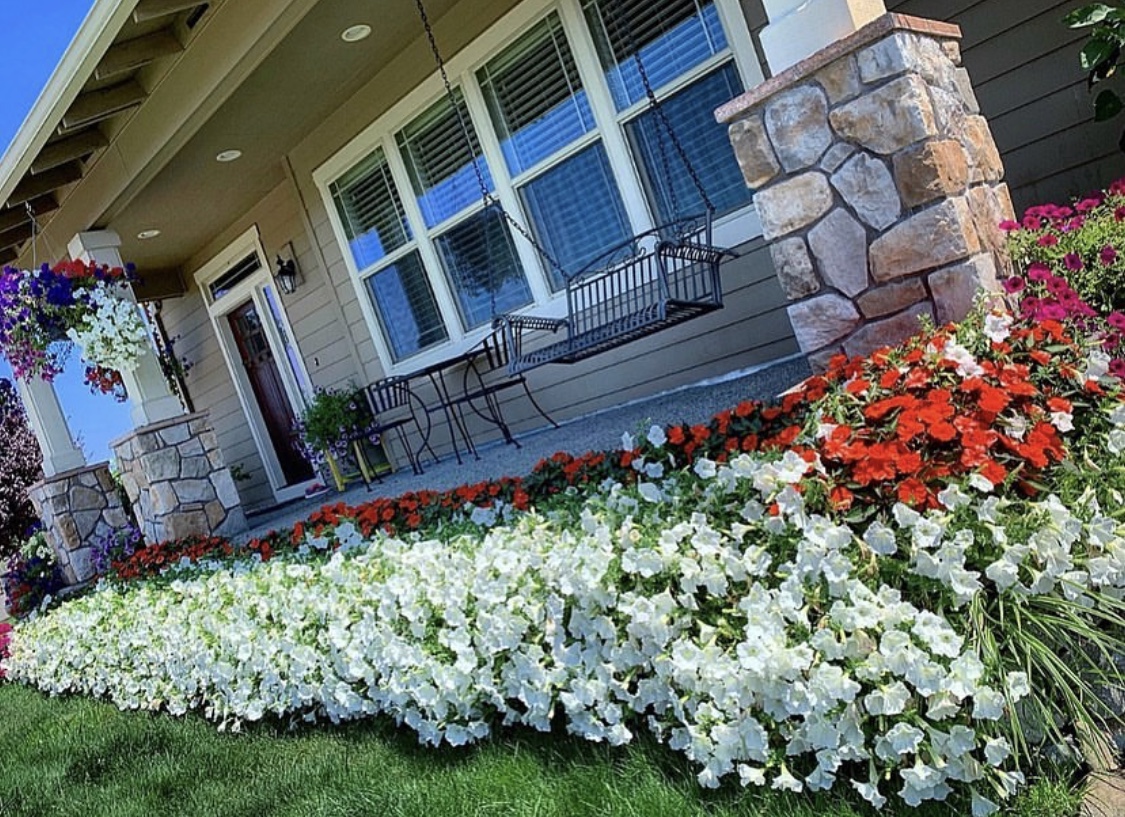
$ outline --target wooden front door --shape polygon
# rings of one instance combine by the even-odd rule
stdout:
[[[284,387],[280,372],[255,304],[251,301],[234,310],[228,317],[233,336],[287,485],[293,485],[313,478],[313,470],[298,448],[293,411]]]

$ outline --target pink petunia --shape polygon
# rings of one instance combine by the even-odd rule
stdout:
[[[1024,290],[1025,286],[1025,282],[1023,278],[1019,276],[1012,276],[1005,279],[1002,283],[1004,290],[1009,294],[1016,294]]]
[[[999,223],[999,229],[1006,232],[1018,231],[1020,229],[1020,225],[1016,222],[1012,220],[1005,220]]]
[[[1064,258],[1064,264],[1067,270],[1074,272],[1080,271],[1085,267],[1081,258],[1077,253],[1068,253]]]
[[[1051,247],[1058,244],[1058,238],[1054,235],[1049,233],[1040,237],[1037,241],[1038,246],[1045,247]]]
[[[1034,262],[1028,266],[1027,275],[1029,279],[1034,282],[1043,282],[1052,276],[1049,268],[1044,262]]]
[[[1118,257],[1118,254],[1115,248],[1111,245],[1106,245],[1100,252],[1099,259],[1102,264],[1106,266],[1110,266],[1115,263]]]

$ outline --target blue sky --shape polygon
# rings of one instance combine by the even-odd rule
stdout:
[[[7,55],[4,80],[0,85],[0,144],[7,148],[93,4],[93,0],[4,0],[0,5],[0,31],[4,31]],[[131,428],[127,405],[119,405],[109,397],[92,395],[82,381],[84,367],[74,353],[67,369],[56,381],[56,390],[69,420],[72,434],[79,438],[90,463],[109,459],[108,441],[127,432]],[[0,377],[10,377],[10,368],[0,358]]]

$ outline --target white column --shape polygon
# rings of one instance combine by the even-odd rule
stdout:
[[[63,472],[84,467],[86,463],[85,457],[72,438],[66,419],[52,384],[33,376],[30,380],[16,379],[16,387],[27,416],[29,424],[38,442],[43,458],[42,468],[46,477],[51,477]]]
[[[131,416],[134,427],[138,428],[183,415],[183,408],[179,400],[171,391],[165,379],[156,356],[155,349],[150,343],[143,352],[134,370],[120,372],[131,403]],[[89,263],[107,264],[112,267],[124,266],[120,253],[120,237],[111,230],[77,233],[68,245],[68,251],[71,258]]]
[[[883,0],[762,0],[770,22],[761,32],[760,40],[771,71],[775,75],[885,14],[886,10]]]

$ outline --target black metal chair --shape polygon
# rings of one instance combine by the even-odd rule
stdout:
[[[556,428],[558,424],[540,405],[531,393],[526,377],[522,374],[510,374],[511,354],[507,333],[502,330],[493,330],[468,353],[462,377],[461,393],[453,399],[453,407],[459,412],[462,427],[468,428],[465,418],[466,409],[487,422],[498,427],[506,442],[520,447],[504,417],[500,396],[503,392],[520,387],[536,412]]]
[[[423,401],[410,389],[406,379],[399,377],[388,377],[367,386],[366,392],[376,418],[376,428],[370,433],[382,435],[392,432],[396,432],[414,473],[422,474],[421,458],[423,451],[428,451],[434,462],[439,461],[429,442],[432,425],[429,412]],[[408,426],[413,426],[419,441],[416,447],[411,447],[406,431]]]

